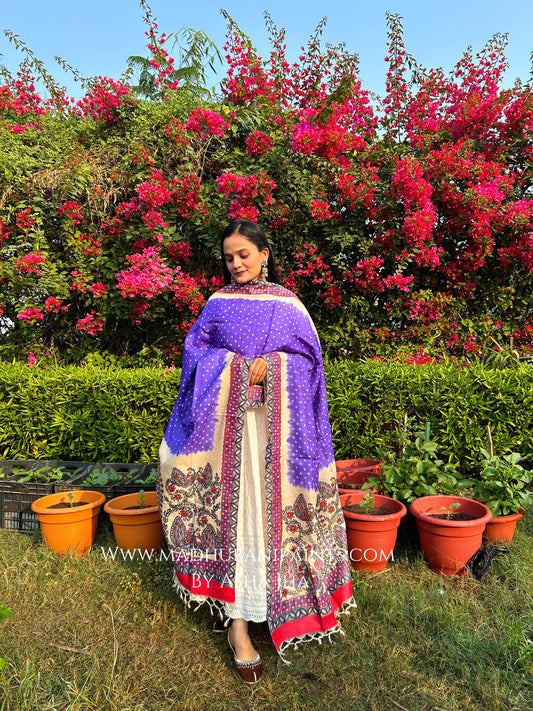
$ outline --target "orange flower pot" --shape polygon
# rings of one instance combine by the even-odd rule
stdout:
[[[376,515],[368,515],[361,513],[355,513],[344,510],[344,506],[359,504],[366,492],[351,490],[349,494],[340,495],[340,500],[345,520],[350,560],[354,569],[375,572],[383,570],[392,556],[397,537],[397,533],[401,518],[406,515],[407,510],[404,504],[387,496],[374,495],[374,506],[390,509],[390,514]]]
[[[132,551],[139,549],[150,552],[159,550],[163,547],[165,540],[157,500],[157,492],[149,491],[145,493],[145,508],[128,508],[134,506],[139,506],[139,493],[131,493],[112,499],[105,504],[104,509],[109,515],[113,526],[116,542],[121,549]]]
[[[487,507],[479,502],[459,496],[437,495],[421,497],[414,500],[410,506],[410,512],[416,517],[421,547],[432,571],[451,577],[455,575],[463,576],[467,573],[466,565],[475,552],[481,547],[483,531],[493,515]],[[443,506],[449,511],[449,505],[459,502],[459,507],[453,510],[452,513],[465,513],[476,517],[472,520],[460,521],[434,518],[431,514],[444,514]]]
[[[96,533],[99,513],[105,501],[105,495],[100,492],[88,490],[76,490],[71,492],[61,492],[45,496],[38,499],[31,504],[31,508],[37,515],[43,539],[46,545],[58,553],[65,554],[70,551],[78,557],[85,555],[93,543]],[[73,502],[86,501],[85,505],[54,509],[48,507],[61,503],[69,503]]]
[[[519,512],[498,516],[493,516],[491,520],[487,523],[483,535],[483,540],[493,542],[511,542],[514,535],[517,523],[525,515],[525,509],[521,506]]]
[[[351,459],[349,460],[340,460],[335,462],[336,465],[339,494],[348,494],[361,487],[364,482],[369,478],[373,476],[379,476],[383,462],[371,459]],[[350,484],[352,488],[343,487],[343,484]]]

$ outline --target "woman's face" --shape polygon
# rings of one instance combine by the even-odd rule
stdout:
[[[269,250],[266,248],[261,251],[251,242],[245,237],[238,233],[234,233],[226,238],[223,243],[223,251],[227,267],[232,278],[235,282],[243,284],[251,280],[260,278],[261,269],[263,260],[268,260]]]

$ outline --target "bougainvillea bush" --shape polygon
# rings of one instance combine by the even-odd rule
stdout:
[[[86,94],[78,101],[67,98],[29,53],[16,76],[5,74],[0,93],[0,350],[2,357],[76,362],[94,352],[134,363],[178,359],[183,339],[211,292],[222,284],[218,261],[218,236],[229,219],[246,218],[258,221],[269,234],[280,266],[282,282],[300,295],[314,317],[325,349],[331,356],[400,358],[412,363],[446,357],[477,357],[506,346],[523,355],[532,350],[533,193],[533,99],[530,82],[503,89],[506,37],[497,35],[475,56],[468,50],[450,74],[421,68],[403,47],[400,17],[388,14],[386,95],[380,99],[364,90],[356,58],[342,46],[322,48],[323,22],[295,62],[287,61],[283,33],[266,16],[273,52],[264,60],[229,16],[225,74],[217,101],[199,100],[206,94],[172,80],[174,67],[163,36],[147,11],[150,60],[157,100],[135,95],[127,81],[98,77],[86,82]],[[48,81],[48,96],[37,95],[33,74]]]

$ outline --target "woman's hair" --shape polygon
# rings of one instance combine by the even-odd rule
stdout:
[[[234,220],[225,229],[222,234],[220,242],[220,248],[222,267],[224,276],[225,284],[231,283],[231,276],[227,267],[223,247],[224,240],[234,234],[239,234],[256,246],[259,252],[266,248],[269,250],[268,265],[268,281],[278,284],[279,282],[278,272],[273,253],[267,238],[262,228],[255,222],[248,220]]]

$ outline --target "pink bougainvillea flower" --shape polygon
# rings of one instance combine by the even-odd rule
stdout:
[[[29,307],[17,314],[17,318],[28,323],[33,323],[37,321],[43,320],[44,316],[39,310],[31,307]]]
[[[395,287],[402,291],[408,292],[410,283],[414,280],[414,276],[409,276],[405,277],[401,275],[395,275],[384,278],[383,282],[387,288],[393,288]]]
[[[245,142],[246,144],[246,153],[249,155],[263,155],[269,151],[273,147],[273,142],[272,138],[261,131],[256,130],[247,137]]]
[[[291,145],[294,151],[303,153],[311,156],[319,146],[321,139],[321,133],[320,129],[311,125],[308,121],[304,121],[296,126],[294,126],[291,141]]]
[[[153,247],[148,247],[138,254],[129,255],[125,258],[131,266],[117,273],[118,289],[124,298],[142,297],[146,299],[150,299],[167,290],[170,286],[174,278],[174,270],[166,265],[159,255],[161,248]]]
[[[18,212],[17,212],[15,216],[17,225],[22,231],[26,231],[34,225],[35,225],[36,221],[31,215],[31,208],[27,208],[23,210]]]
[[[96,282],[89,285],[89,289],[94,296],[101,297],[105,296],[107,292],[107,286],[99,282]]]
[[[52,296],[51,296],[46,299],[44,307],[47,312],[59,313],[61,309],[63,301]]]
[[[76,328],[81,331],[84,331],[91,335],[95,336],[99,332],[103,331],[104,325],[103,320],[96,315],[94,309],[90,313],[86,314],[86,316],[78,320],[76,324]]]
[[[192,255],[192,250],[189,242],[175,242],[170,244],[168,248],[168,255],[174,262],[178,262],[182,261],[188,263]]]
[[[311,201],[310,208],[310,212],[312,217],[317,220],[329,220],[339,215],[339,213],[334,211],[332,212],[329,203],[315,199]]]
[[[212,136],[216,136],[222,138],[226,135],[224,131],[230,128],[230,124],[227,123],[222,116],[210,109],[205,109],[201,106],[196,109],[193,109],[190,113],[188,121],[185,123],[184,128],[199,135],[201,139],[206,139]]]
[[[20,271],[28,274],[33,273],[37,275],[41,275],[41,271],[38,266],[38,265],[43,263],[45,261],[45,257],[42,252],[32,252],[17,260],[16,264]]]
[[[71,112],[81,117],[90,117],[97,122],[104,122],[108,124],[112,124],[119,121],[119,110],[126,105],[135,103],[133,99],[129,96],[131,89],[120,81],[117,81],[107,77],[100,76],[93,79],[91,89],[88,94],[76,103],[76,107]]]
[[[65,203],[57,210],[57,214],[61,216],[66,215],[69,219],[73,221],[73,224],[80,224],[83,218],[83,215],[81,207],[76,201],[72,200]]]

